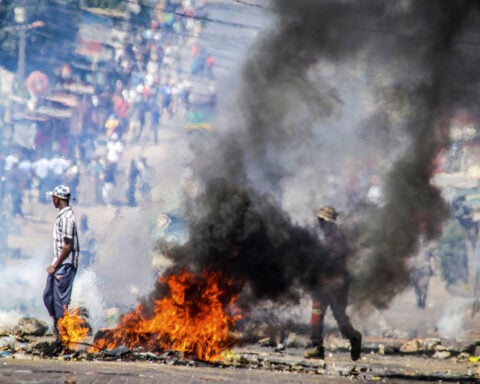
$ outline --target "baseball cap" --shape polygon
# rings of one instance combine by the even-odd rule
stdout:
[[[53,191],[47,192],[47,196],[53,196],[57,197],[61,199],[68,200],[70,199],[70,189],[68,186],[62,185],[58,185],[60,186],[55,187]]]
[[[317,212],[317,216],[322,219],[326,221],[336,221],[338,214],[334,208],[330,206],[324,206]]]

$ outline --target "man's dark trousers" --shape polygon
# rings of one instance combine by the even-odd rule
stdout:
[[[74,268],[72,264],[68,263],[61,265],[53,275],[48,275],[43,297],[45,306],[51,317],[53,317],[56,325],[58,320],[64,316],[65,309],[67,308],[70,301],[74,279],[76,272],[76,268]]]

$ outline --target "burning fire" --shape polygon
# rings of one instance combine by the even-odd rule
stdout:
[[[193,274],[183,270],[177,274],[172,274],[167,277],[158,277],[158,283],[168,288],[169,293],[165,297],[155,300],[153,312],[149,314],[142,305],[138,305],[135,311],[124,315],[121,321],[115,328],[104,330],[98,333],[94,342],[94,351],[125,346],[129,348],[141,347],[151,351],[160,351],[173,350],[192,355],[201,360],[213,362],[220,359],[221,352],[235,343],[229,333],[230,328],[241,316],[229,316],[226,311],[227,305],[232,304],[238,298],[237,291],[231,281],[227,281],[220,273],[205,272]]]
[[[79,316],[80,308],[76,308],[71,312],[67,309],[66,309],[63,317],[58,320],[58,328],[61,344],[70,349],[75,349],[78,343],[83,342],[90,332],[90,328],[85,319]]]

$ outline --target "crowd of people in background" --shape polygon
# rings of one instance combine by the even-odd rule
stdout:
[[[425,223],[418,221],[414,229],[418,236],[417,241],[407,266],[410,272],[410,284],[413,288],[417,300],[416,304],[419,309],[424,309],[429,305],[428,300],[429,282],[434,275],[440,277],[449,291],[466,297],[473,294],[477,297],[480,292],[480,248],[477,247],[480,234],[479,218],[477,214],[480,202],[480,196],[475,189],[449,187],[445,199],[450,203],[451,215],[442,225],[442,234],[437,238],[430,238],[426,236]],[[387,178],[367,163],[359,168],[355,167],[347,185],[347,208],[352,210],[371,209],[381,209],[386,203],[389,197],[385,195]],[[463,185],[468,178],[466,165],[459,165],[466,162],[466,153],[469,145],[473,157],[480,155],[477,142],[473,141],[467,144],[456,141],[449,150],[441,153],[441,158],[437,159],[436,173],[453,176],[456,172],[459,180],[463,179]],[[480,312],[480,305],[477,301],[475,312]]]
[[[7,207],[12,217],[25,217],[22,208],[24,199],[46,204],[45,192],[62,183],[70,185],[73,197],[85,204],[137,206],[138,202],[136,195],[145,196],[150,188],[152,168],[144,157],[122,163],[122,157],[128,146],[142,143],[159,144],[159,132],[163,127],[185,122],[186,114],[191,105],[192,82],[202,83],[211,100],[215,100],[214,69],[215,58],[198,42],[206,14],[206,5],[204,1],[185,0],[176,2],[160,0],[150,8],[150,25],[133,25],[125,21],[119,26],[125,33],[125,38],[113,45],[112,58],[100,63],[91,63],[78,55],[72,55],[72,62],[61,63],[55,71],[55,78],[50,80],[50,92],[36,94],[37,89],[29,89],[30,95],[28,108],[33,109],[48,103],[48,95],[56,94],[63,95],[74,94],[78,100],[69,119],[53,119],[47,122],[38,122],[33,148],[9,145],[0,157],[0,206]],[[79,194],[79,185],[84,182],[94,185],[94,193],[87,197]],[[120,173],[127,177],[126,191],[114,193]],[[71,91],[80,86],[89,90],[81,93]]]

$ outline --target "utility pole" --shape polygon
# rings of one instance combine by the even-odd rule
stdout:
[[[26,51],[26,27],[21,27],[19,31],[18,61],[17,68],[17,77],[20,82],[24,79],[25,73]],[[26,21],[25,7],[19,6],[14,8],[14,18],[16,23],[23,26]]]
[[[14,19],[15,25],[13,25],[2,28],[3,31],[13,31],[18,32],[19,39],[18,46],[17,74],[17,81],[22,82],[25,76],[26,62],[26,46],[27,42],[26,39],[28,30],[38,28],[44,26],[44,22],[38,20],[33,22],[29,24],[26,24],[27,19],[26,16],[26,7],[22,4],[17,6],[13,9],[14,13]]]

